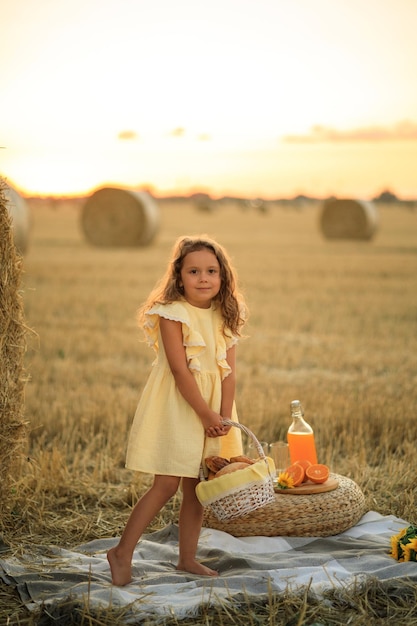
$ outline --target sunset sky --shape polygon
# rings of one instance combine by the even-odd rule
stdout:
[[[15,0],[2,4],[0,48],[0,175],[26,193],[46,195],[86,194],[101,184],[152,188],[156,195],[205,191],[216,197],[227,195],[274,198],[305,194],[320,197],[331,195],[370,198],[387,188],[402,198],[417,198],[417,0],[167,0]]]

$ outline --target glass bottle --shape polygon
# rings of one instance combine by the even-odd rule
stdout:
[[[289,428],[287,434],[287,440],[289,445],[290,459],[292,464],[299,460],[307,460],[313,464],[317,464],[317,457],[314,434],[313,430],[309,424],[303,418],[304,413],[301,404],[299,400],[293,400],[290,405],[291,409],[292,423]]]

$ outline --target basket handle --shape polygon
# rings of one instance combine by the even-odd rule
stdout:
[[[221,419],[221,423],[227,426],[234,426],[240,428],[247,436],[251,438],[261,459],[266,461],[266,456],[260,443],[252,431],[244,425],[234,421],[227,419]]]

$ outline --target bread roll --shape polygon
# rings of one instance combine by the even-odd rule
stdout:
[[[238,455],[240,456],[231,457],[230,460],[231,463],[236,462],[244,462],[249,464],[253,464],[255,461],[252,459],[251,459],[245,455]]]
[[[243,469],[250,466],[251,465],[250,463],[242,462],[232,462],[234,463],[230,463],[221,469],[216,473],[216,478],[226,474],[231,473],[238,470]]]
[[[229,464],[231,462],[227,459],[219,456],[212,456],[210,457],[206,457],[205,459],[205,463],[208,469],[214,472],[218,471]]]

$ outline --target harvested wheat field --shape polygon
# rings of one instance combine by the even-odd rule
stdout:
[[[24,418],[29,423],[27,445],[12,478],[7,499],[2,502],[1,527],[3,541],[1,557],[37,551],[37,546],[51,545],[69,548],[97,539],[119,536],[132,506],[150,481],[124,469],[124,456],[129,426],[154,357],[136,326],[135,311],[164,271],[173,242],[181,234],[208,233],[229,249],[251,312],[245,338],[239,345],[237,403],[240,421],[256,433],[259,440],[271,442],[284,438],[290,422],[289,405],[294,398],[302,401],[306,418],[314,428],[319,459],[335,473],[349,477],[362,488],[368,510],[416,523],[417,359],[417,213],[400,205],[380,206],[379,228],[372,241],[326,240],[319,229],[319,205],[305,206],[302,210],[275,204],[266,213],[240,209],[238,205],[223,202],[212,212],[197,211],[191,202],[160,202],[160,229],[152,245],[140,248],[105,248],[88,245],[80,226],[80,203],[67,201],[53,205],[33,203],[31,243],[23,262],[22,291],[28,334],[24,367],[30,379],[26,386]],[[240,603],[212,609],[204,608],[193,619],[168,618],[155,622],[144,617],[132,623],[197,624],[205,625],[292,624],[417,624],[417,588],[407,579],[390,585],[370,580],[355,589],[336,590],[322,603],[309,596],[308,586],[302,594],[271,593],[267,599],[243,595]],[[0,584],[0,624],[124,624],[124,611],[115,608],[92,611],[68,598],[52,608],[29,613],[13,588]],[[158,531],[178,520],[179,494],[165,507],[148,532]]]

